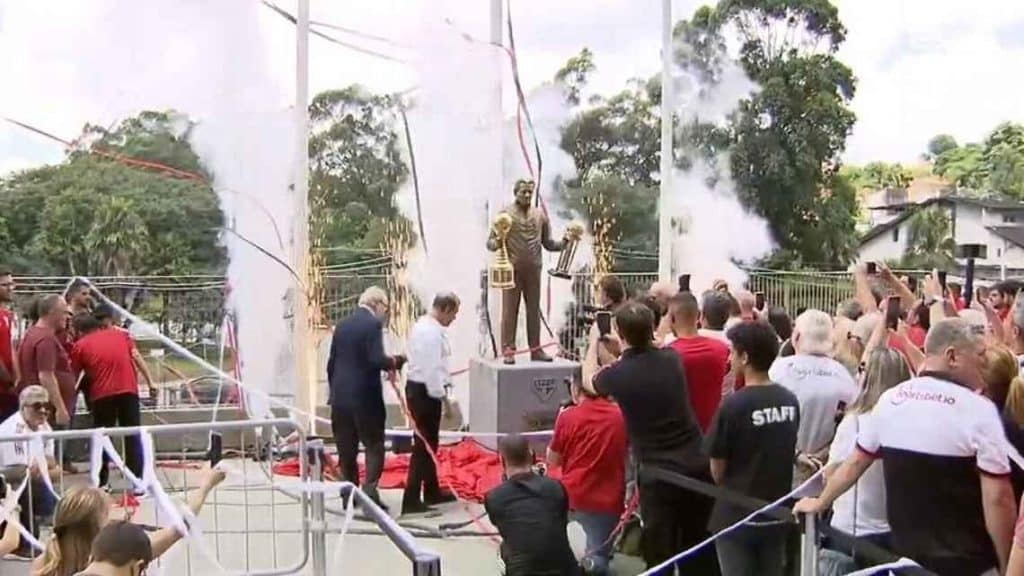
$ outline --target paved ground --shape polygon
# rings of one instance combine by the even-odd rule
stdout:
[[[276,571],[280,573],[312,574],[311,564],[296,572],[295,567],[302,565],[305,547],[300,534],[302,519],[300,506],[286,495],[271,489],[266,474],[252,461],[233,460],[226,463],[231,471],[227,480],[213,495],[200,515],[205,547],[192,540],[187,545],[179,544],[167,554],[153,574],[192,576],[222,574],[217,563],[230,573]],[[388,538],[378,533],[373,523],[357,521],[351,524],[351,532],[342,539],[337,535],[329,535],[327,541],[327,565],[329,574],[343,573],[352,575],[411,574],[411,564]],[[446,576],[478,576],[498,573],[496,558],[497,545],[489,538],[466,536],[446,539],[420,538],[418,542],[442,556],[442,573]],[[183,485],[196,486],[197,472],[163,468],[164,484],[175,499],[181,499]],[[461,504],[450,504],[442,507],[442,517],[408,519],[429,526],[468,519],[468,514]],[[153,501],[145,500],[133,519],[138,522],[158,525],[166,523],[157,515]],[[4,576],[28,576],[28,563],[0,560],[0,573]],[[642,567],[635,558],[617,558],[614,566],[617,574],[625,576],[637,574]],[[400,505],[401,491],[385,491],[383,498],[395,514]],[[340,529],[344,518],[329,514],[328,523],[332,529]],[[342,507],[340,498],[332,496],[327,499],[328,507]],[[67,478],[68,483],[85,482],[85,476]],[[295,479],[276,477],[275,483],[287,483]],[[472,512],[479,514],[481,507],[473,505]],[[480,529],[471,525],[468,530]]]

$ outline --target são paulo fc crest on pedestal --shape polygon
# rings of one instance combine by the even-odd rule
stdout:
[[[532,385],[533,392],[542,403],[547,403],[552,397],[555,391],[556,381],[554,378],[539,378],[533,380]]]

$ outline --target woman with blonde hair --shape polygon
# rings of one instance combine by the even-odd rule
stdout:
[[[1006,437],[1010,444],[1019,451],[1024,451],[1024,383],[1020,376],[1020,369],[1017,358],[1009,348],[1000,344],[989,344],[985,349],[981,372],[984,394],[991,399],[1000,412]],[[1011,473],[1010,477],[1015,496],[1019,500],[1024,492],[1024,472],[1011,460]]]
[[[912,377],[908,362],[900,352],[892,348],[882,347],[871,350],[867,357],[861,391],[857,399],[849,408],[837,428],[830,450],[825,474],[827,479],[856,449],[856,438],[860,429],[870,421],[872,411],[883,393]],[[888,547],[890,530],[886,509],[886,497],[883,468],[881,460],[876,460],[859,480],[853,489],[847,491],[834,502],[831,524],[835,529],[884,547]],[[850,564],[853,560],[843,557],[850,554],[849,550],[830,550],[821,555],[825,563]]]
[[[75,574],[87,565],[93,539],[107,522],[110,510],[108,495],[101,490],[86,486],[76,486],[69,489],[58,504],[53,520],[52,535],[45,545],[44,554],[33,563],[33,576],[70,576]]]
[[[109,522],[110,504],[108,495],[99,488],[76,486],[67,491],[58,505],[54,515],[52,534],[45,546],[44,554],[33,562],[32,576],[73,576],[87,567],[93,541],[102,528]],[[215,468],[206,471],[198,489],[189,496],[187,506],[194,516],[198,514],[210,492],[226,477],[224,472]],[[173,527],[166,527],[149,534],[154,559],[160,556],[173,546],[183,536]]]

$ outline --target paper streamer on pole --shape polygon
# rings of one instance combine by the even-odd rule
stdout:
[[[28,486],[30,475],[27,473],[19,487],[10,495],[3,507],[3,513],[2,518],[6,519],[12,514],[17,503]],[[44,550],[43,544],[36,539],[28,529],[17,521],[16,526],[23,539],[31,546],[40,552]]]
[[[915,567],[920,568],[919,564],[912,560],[904,557],[894,562],[879,565],[870,567],[854,572],[849,573],[845,576],[872,576],[887,572],[892,575],[892,570]]]
[[[354,487],[348,494],[345,511],[345,515],[341,531],[337,538],[337,542],[331,559],[330,566],[335,567],[343,560],[344,552],[345,537],[353,519],[355,510],[354,506],[355,500],[355,492],[356,488]]]

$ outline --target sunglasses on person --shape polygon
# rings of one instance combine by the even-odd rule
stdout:
[[[36,402],[25,405],[33,410],[40,411],[50,411],[52,406],[47,402]]]

